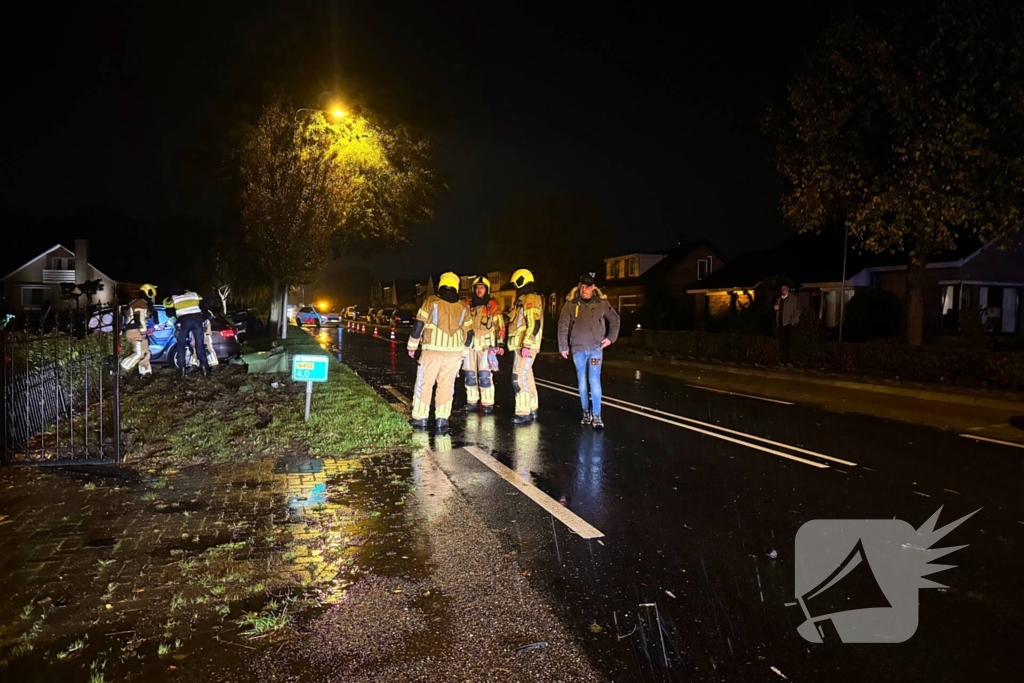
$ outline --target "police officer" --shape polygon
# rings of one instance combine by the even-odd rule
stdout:
[[[543,299],[536,293],[533,274],[529,270],[521,269],[514,272],[511,279],[517,290],[516,300],[511,313],[507,338],[509,352],[515,352],[512,380],[515,397],[515,414],[512,422],[518,425],[527,424],[536,418],[539,404],[537,390],[534,380],[533,367],[537,354],[540,350],[543,331]]]
[[[437,434],[447,433],[454,397],[454,385],[459,369],[473,342],[472,321],[467,306],[458,298],[459,276],[448,271],[441,276],[437,293],[426,298],[418,312],[407,345],[409,356],[415,358],[417,348],[422,348],[417,373],[410,425],[417,429],[426,429],[431,397],[435,384],[437,388],[434,400]]]
[[[178,366],[183,376],[187,373],[186,352],[189,345],[190,336],[194,341],[195,355],[198,356],[203,376],[209,375],[209,365],[205,345],[204,323],[207,313],[206,308],[198,294],[190,290],[184,290],[172,297],[174,312],[178,322],[177,353]]]
[[[156,287],[150,284],[145,284],[140,287],[140,296],[132,300],[128,306],[129,317],[125,327],[125,335],[133,350],[133,354],[122,361],[122,367],[125,371],[129,371],[137,365],[140,376],[152,375],[152,370],[150,362],[151,355],[149,347],[148,338],[152,333],[157,317],[153,302],[156,295]]]
[[[463,365],[464,379],[467,395],[466,411],[476,411],[479,403],[485,415],[493,413],[495,392],[491,373],[497,370],[497,357],[504,354],[505,325],[499,303],[490,296],[491,284],[487,277],[476,277],[473,283],[473,293],[466,303],[469,309],[472,322],[473,343]]]

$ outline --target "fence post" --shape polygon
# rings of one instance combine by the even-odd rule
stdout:
[[[8,381],[7,331],[6,326],[7,320],[3,317],[0,321],[3,327],[0,331],[0,357],[2,361],[3,368],[0,372],[0,378],[2,378],[2,390],[0,390],[0,401],[3,407],[3,422],[2,451],[0,454],[0,460],[4,465],[8,464],[8,435],[9,423],[8,414],[10,407],[7,394]],[[11,360],[13,363],[13,356]]]
[[[115,299],[115,314],[112,321],[113,337],[112,342],[114,355],[113,359],[114,363],[114,439],[115,459],[119,464],[121,461],[120,426],[120,372],[121,368],[120,361],[120,336],[121,332],[120,327],[120,316],[116,306],[116,297]]]

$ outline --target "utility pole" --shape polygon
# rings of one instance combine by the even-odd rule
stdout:
[[[843,255],[842,276],[842,287],[840,295],[840,310],[839,333],[838,342],[842,343],[843,328],[845,319],[845,299],[846,279],[847,257],[847,248],[849,229],[847,222],[845,229]]]

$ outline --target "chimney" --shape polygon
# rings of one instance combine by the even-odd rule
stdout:
[[[88,240],[82,239],[76,239],[74,248],[75,264],[75,282],[79,284],[88,281]]]

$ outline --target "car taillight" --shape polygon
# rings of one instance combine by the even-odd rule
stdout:
[[[237,333],[232,329],[224,329],[219,332],[221,336],[226,338],[235,337]]]

